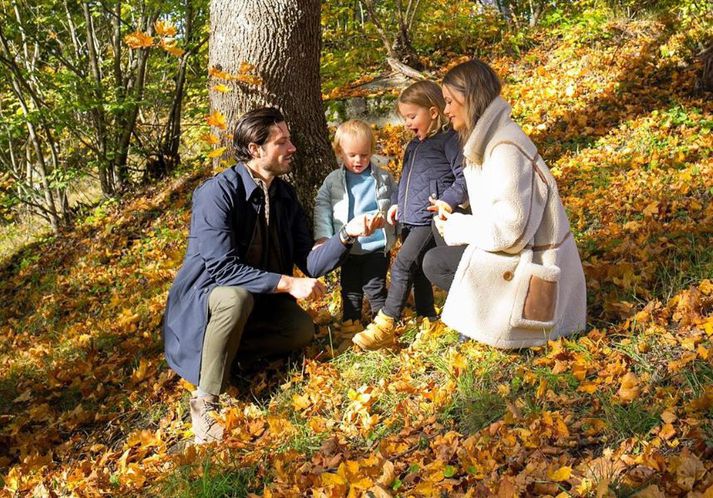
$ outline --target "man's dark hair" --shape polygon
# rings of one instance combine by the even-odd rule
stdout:
[[[253,110],[246,113],[239,119],[235,127],[233,139],[233,145],[236,159],[239,161],[248,161],[252,159],[248,146],[251,142],[261,146],[268,140],[271,126],[285,121],[284,117],[279,109],[271,107],[266,107]]]

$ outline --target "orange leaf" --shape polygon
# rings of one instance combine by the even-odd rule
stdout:
[[[617,393],[620,399],[627,402],[631,401],[635,399],[639,396],[640,392],[639,381],[638,377],[632,372],[628,372],[622,379],[621,385]]]
[[[177,31],[175,27],[171,23],[167,21],[157,20],[154,25],[156,32],[158,36],[167,37],[172,37],[176,35]]]
[[[175,41],[170,41],[168,42],[164,39],[162,39],[160,44],[163,49],[170,54],[176,57],[180,57],[186,52],[182,48],[178,47]]]
[[[232,79],[230,74],[215,67],[211,67],[210,69],[209,67],[209,76],[212,77],[220,79],[228,80]]]
[[[206,118],[208,125],[216,127],[220,129],[226,129],[226,121],[224,116],[217,110],[212,113]]]
[[[135,49],[140,48],[147,48],[153,46],[153,37],[152,37],[146,33],[137,30],[134,32],[125,36],[124,41],[128,46]]]
[[[208,133],[201,136],[201,140],[211,145],[216,145],[220,142],[220,138],[212,133]]]

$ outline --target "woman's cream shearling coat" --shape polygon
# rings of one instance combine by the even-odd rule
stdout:
[[[586,324],[586,288],[580,257],[553,177],[532,142],[511,118],[511,107],[498,96],[479,119],[464,148],[465,164],[464,171],[472,215],[452,214],[445,223],[444,237],[448,245],[467,245],[457,270],[443,310],[443,322],[465,335],[495,347],[514,348],[541,345],[548,340],[583,330]],[[499,313],[509,313],[510,303],[497,301],[497,295],[508,295],[508,286],[513,284],[512,275],[502,275],[481,266],[481,261],[497,254],[517,255],[532,247],[532,262],[560,267],[560,273],[553,327],[548,330],[519,327],[513,327],[506,331],[495,326]]]

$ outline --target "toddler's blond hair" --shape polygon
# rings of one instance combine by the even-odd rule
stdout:
[[[376,142],[374,134],[371,128],[366,122],[356,119],[351,119],[340,124],[336,130],[332,145],[337,156],[341,156],[343,152],[341,145],[342,140],[348,137],[353,138],[369,139],[371,146],[371,153],[374,154]]]

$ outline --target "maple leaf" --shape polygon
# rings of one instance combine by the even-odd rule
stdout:
[[[143,48],[150,48],[153,44],[153,37],[152,37],[146,33],[137,30],[135,32],[128,34],[124,37],[124,43],[130,47],[134,49]]]
[[[203,141],[210,145],[216,145],[220,143],[220,138],[217,136],[211,133],[206,133],[200,137],[202,141]]]
[[[167,52],[172,55],[176,57],[181,57],[185,52],[185,50],[177,46],[177,42],[173,41],[167,41],[166,39],[162,39],[160,43],[161,48],[162,48]]]
[[[226,123],[225,116],[217,110],[216,110],[206,117],[207,124],[224,130],[226,129]]]
[[[176,35],[177,31],[175,26],[168,21],[158,20],[154,23],[154,27],[158,36],[167,37],[172,37]]]

